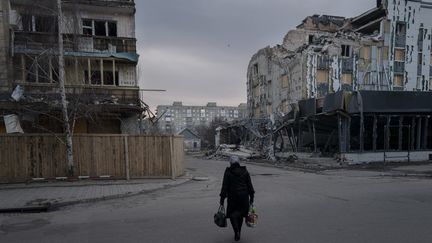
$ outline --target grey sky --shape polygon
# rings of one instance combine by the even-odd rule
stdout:
[[[229,105],[236,106],[242,102],[246,102],[246,73],[249,60],[256,51],[266,46],[281,43],[283,37],[289,30],[295,28],[307,15],[320,14],[336,15],[353,17],[377,5],[375,0],[233,0],[136,0],[137,7],[136,20],[136,28],[140,58],[139,76],[141,88],[152,89],[168,89],[165,93],[145,93],[144,101],[153,106],[170,104],[174,101],[182,101],[186,104],[195,105],[204,105],[210,101],[216,102],[221,105]]]

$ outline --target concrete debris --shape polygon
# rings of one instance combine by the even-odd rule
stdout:
[[[377,6],[360,15],[352,18],[322,15],[307,16],[299,26],[286,34],[282,44],[261,49],[252,57],[248,67],[248,112],[250,120],[225,127],[226,137],[240,138],[243,145],[261,153],[262,157],[272,160],[279,158],[275,154],[282,152],[293,154],[306,153],[333,158],[337,153],[342,163],[360,163],[366,161],[405,161],[432,160],[432,121],[432,108],[423,106],[432,102],[432,58],[430,36],[432,8],[429,3],[412,0],[399,0],[389,1],[377,1]],[[392,152],[402,153],[396,159]],[[257,126],[254,121],[264,121]]]
[[[216,157],[229,159],[230,157],[235,156],[243,160],[246,160],[256,158],[260,158],[260,154],[255,152],[255,151],[247,149],[243,146],[233,145],[221,144],[214,154],[209,157],[209,159],[212,159]]]
[[[11,115],[5,115],[4,118],[4,122],[6,127],[6,131],[8,134],[12,134],[19,133],[23,134],[24,132],[20,124],[20,121],[18,116],[13,114]]]
[[[13,92],[11,96],[13,100],[17,101],[18,102],[23,98],[24,92],[24,88],[22,86],[18,85],[17,85]]]

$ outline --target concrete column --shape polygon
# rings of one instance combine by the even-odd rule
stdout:
[[[377,148],[377,129],[378,119],[376,115],[374,115],[373,126],[373,151],[376,152]]]
[[[104,70],[104,66],[103,68],[104,63],[103,59],[100,59],[100,71],[101,85],[104,85],[104,76],[103,74]]]

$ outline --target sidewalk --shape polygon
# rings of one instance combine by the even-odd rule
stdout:
[[[149,179],[125,181],[91,181],[69,182],[38,183],[26,184],[0,185],[0,212],[6,212],[11,209],[25,209],[43,207],[50,209],[74,204],[104,200],[136,195],[170,187],[178,186],[191,180],[191,176],[184,176],[175,180],[167,179]]]

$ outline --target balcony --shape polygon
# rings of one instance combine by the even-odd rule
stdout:
[[[136,39],[134,38],[111,37],[99,36],[91,36],[68,34],[64,34],[64,46],[65,52],[73,52],[120,53],[136,53]],[[55,34],[49,33],[25,32],[15,32],[14,42],[15,52],[21,52],[34,51],[38,52],[51,50],[55,52],[58,47],[57,38]]]
[[[323,70],[328,69],[330,65],[330,61],[328,57],[326,56],[320,56],[322,57],[318,57],[318,62],[317,67],[319,70]]]
[[[104,86],[76,85],[66,85],[66,94],[70,97],[78,97],[82,103],[98,105],[101,104],[106,104],[129,105],[140,106],[140,96],[139,87],[126,87]],[[29,96],[36,99],[43,98],[57,97],[59,94],[59,89],[58,84],[43,84],[19,83],[25,90],[24,94],[28,97]]]
[[[406,63],[402,62],[395,61],[394,64],[394,72],[398,74],[404,74],[405,70],[405,64]]]
[[[404,35],[396,35],[395,38],[395,47],[400,48],[405,48],[406,42],[406,36]]]
[[[354,69],[354,66],[353,59],[349,58],[343,58],[342,61],[342,73],[352,73]]]

